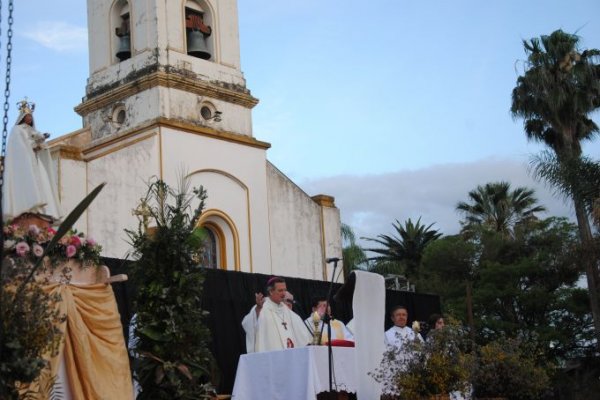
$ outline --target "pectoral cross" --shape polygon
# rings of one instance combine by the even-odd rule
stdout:
[[[281,321],[283,322],[281,323],[285,330],[287,330],[287,323],[285,321]]]

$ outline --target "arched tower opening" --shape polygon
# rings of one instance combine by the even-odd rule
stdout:
[[[110,16],[111,22],[111,41],[113,52],[113,62],[117,63],[125,60],[131,58],[132,53],[131,42],[131,33],[132,35],[131,25],[130,6],[127,0],[117,0],[113,5]]]
[[[214,25],[214,17],[208,4],[202,0],[187,0],[185,4],[185,18],[186,40],[186,51],[188,55],[207,60],[215,60],[215,43],[213,31]]]

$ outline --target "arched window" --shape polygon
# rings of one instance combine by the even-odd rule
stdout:
[[[227,259],[226,236],[219,225],[218,221],[208,220],[203,222],[199,225],[206,230],[207,236],[203,245],[203,250],[200,262],[201,267],[219,269],[227,269]]]
[[[112,39],[113,47],[115,50],[114,54],[119,62],[123,61],[131,57],[131,37],[130,10],[129,3],[125,0],[119,0],[114,3],[111,18],[112,25],[114,28],[114,35]]]
[[[199,58],[208,60],[214,57],[214,50],[212,26],[213,25],[212,18],[208,5],[203,0],[187,0],[185,7],[185,18],[186,36],[187,54]]]
[[[209,227],[205,227],[207,235],[207,237],[204,243],[202,257],[200,265],[207,268],[218,269],[218,249],[219,247],[217,241],[218,241],[217,237],[214,233]]]

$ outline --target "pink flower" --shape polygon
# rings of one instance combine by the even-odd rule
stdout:
[[[57,232],[57,231],[52,228],[48,228],[47,231],[47,232],[50,237],[54,236]]]
[[[91,246],[89,247],[93,247],[97,245],[97,242],[93,239],[89,237],[86,240],[86,245]]]
[[[77,236],[72,236],[70,240],[70,244],[76,247],[77,248],[81,247],[82,244],[80,238]]]
[[[15,250],[18,256],[25,256],[30,250],[30,249],[29,245],[25,242],[19,242],[18,244],[17,242],[16,248]]]
[[[33,244],[32,249],[33,254],[37,257],[41,257],[43,255],[44,251],[43,247],[36,243],[37,244]]]
[[[28,231],[30,235],[35,236],[39,235],[40,231],[39,227],[37,225],[31,224],[33,225],[29,225],[28,230]]]
[[[75,246],[73,245],[68,245],[66,248],[66,254],[67,258],[71,258],[76,255],[77,250]]]

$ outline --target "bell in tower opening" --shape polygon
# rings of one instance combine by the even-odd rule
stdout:
[[[128,12],[121,16],[121,26],[116,28],[115,27],[115,32],[119,39],[118,44],[118,49],[116,53],[116,57],[121,61],[131,58],[131,50],[130,27],[130,17]]]
[[[204,23],[204,17],[203,13],[186,7],[186,21],[187,43],[187,54],[196,57],[207,60],[211,58],[211,54],[208,47],[207,38],[212,34],[212,28]]]

